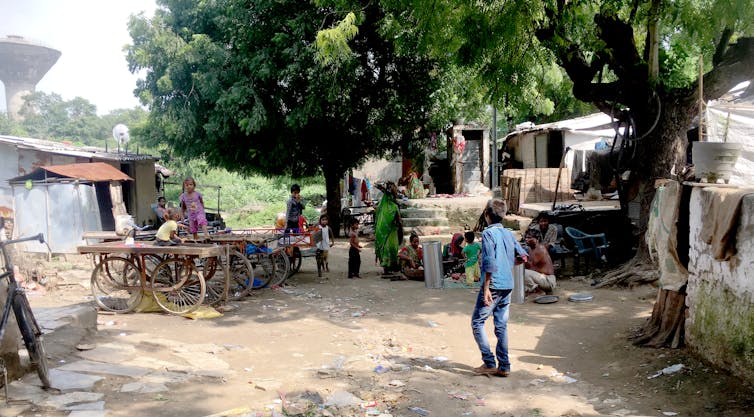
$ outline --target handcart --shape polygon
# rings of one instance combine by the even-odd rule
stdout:
[[[317,244],[322,241],[322,230],[317,226],[304,227],[303,231],[295,233],[291,232],[283,234],[278,241],[278,245],[284,248],[285,252],[288,256],[291,267],[291,275],[299,271],[302,263],[302,258],[315,256],[317,265],[318,277],[322,276],[323,261],[322,256],[322,251],[318,249]]]
[[[182,315],[194,311],[203,303],[218,303],[228,299],[231,286],[230,262],[224,261],[230,258],[230,247],[213,244],[187,244],[172,246],[158,246],[151,242],[137,242],[128,245],[122,242],[105,242],[77,247],[78,253],[95,255],[96,263],[91,279],[91,290],[95,301],[100,308],[117,313],[126,313],[135,310],[142,302],[145,295],[153,297],[155,302],[165,311],[172,314]]]
[[[281,230],[269,228],[248,229],[234,230],[230,232],[210,235],[209,240],[214,243],[225,245],[230,245],[232,253],[237,257],[243,257],[248,265],[248,269],[255,272],[251,288],[255,289],[267,286],[281,285],[290,274],[290,262],[283,249],[274,246],[283,232]]]

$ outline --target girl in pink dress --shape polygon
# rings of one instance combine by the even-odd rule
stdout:
[[[189,221],[189,232],[192,233],[195,240],[198,238],[197,233],[200,225],[205,237],[209,236],[205,211],[202,196],[199,192],[195,190],[196,186],[194,179],[188,176],[183,183],[184,192],[180,195],[180,202],[184,217],[187,217]]]

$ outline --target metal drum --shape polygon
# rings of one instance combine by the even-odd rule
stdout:
[[[520,264],[518,265],[514,265],[512,269],[514,285],[513,284],[512,299],[512,303],[522,304],[525,300],[524,277],[524,264]]]
[[[426,288],[442,288],[443,271],[442,268],[442,246],[440,241],[429,241],[423,243],[423,259],[425,283]]]

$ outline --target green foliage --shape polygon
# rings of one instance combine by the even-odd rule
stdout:
[[[126,51],[131,71],[146,70],[146,78],[137,84],[137,93],[152,110],[145,133],[153,143],[168,143],[177,157],[206,159],[209,164],[245,174],[260,173],[267,176],[280,174],[313,175],[324,173],[330,190],[334,190],[339,175],[347,169],[356,166],[368,156],[397,150],[406,143],[420,138],[416,131],[427,125],[430,97],[438,84],[433,62],[422,55],[399,52],[383,35],[378,25],[382,11],[375,2],[365,2],[359,13],[336,20],[332,10],[307,1],[287,0],[262,0],[251,3],[233,0],[192,4],[174,0],[164,0],[152,19],[135,15],[128,26],[134,43]],[[350,40],[351,53],[327,63],[337,63],[337,68],[320,67],[315,41],[319,30],[331,26],[334,34]],[[352,25],[360,15],[366,23],[355,32]],[[320,45],[326,49],[331,45],[324,32]]]
[[[114,110],[105,116],[97,116],[96,111],[96,106],[85,99],[78,97],[68,101],[63,100],[59,94],[53,93],[35,92],[26,96],[24,104],[19,112],[23,120],[19,122],[10,119],[7,114],[0,117],[0,134],[22,136],[55,141],[64,141],[79,145],[95,146],[104,148],[107,140],[111,142],[107,145],[111,148],[118,145],[113,143],[112,134],[112,128],[119,123],[126,124],[130,129],[130,134],[132,141],[129,146],[133,149],[138,146],[144,149],[143,137],[141,133],[145,124],[147,115],[146,111],[140,108]]]
[[[271,226],[278,212],[285,212],[286,202],[290,195],[290,185],[297,182],[302,188],[302,198],[307,207],[304,214],[309,220],[319,215],[316,207],[320,207],[325,199],[325,188],[321,177],[312,177],[295,179],[285,176],[274,177],[270,178],[259,175],[246,176],[218,168],[213,168],[201,161],[180,162],[176,160],[165,164],[166,167],[175,171],[175,176],[166,179],[164,194],[171,206],[178,207],[183,181],[186,177],[194,178],[198,191],[202,193],[207,211],[216,213],[219,199],[221,212],[228,226],[235,228]]]

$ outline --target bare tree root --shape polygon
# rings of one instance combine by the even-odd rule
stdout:
[[[633,286],[643,284],[652,283],[658,280],[659,276],[658,272],[656,268],[649,259],[637,255],[629,261],[617,268],[605,274],[595,286],[595,288],[600,288],[610,286]]]

